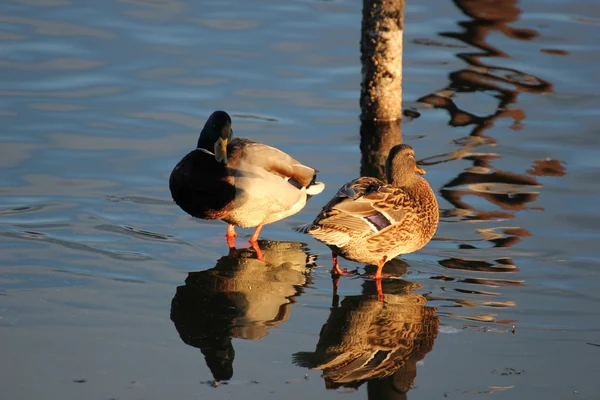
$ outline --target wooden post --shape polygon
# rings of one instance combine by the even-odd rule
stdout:
[[[363,0],[363,8],[361,42],[361,52],[362,74],[360,107],[361,105],[361,176],[370,176],[385,180],[385,161],[390,150],[393,146],[402,142],[401,128],[402,110],[402,64],[404,9],[405,0]]]
[[[361,55],[362,71],[361,94],[361,120],[367,120],[390,121],[402,119],[402,56],[403,48],[404,0],[363,0],[363,9],[361,39]]]

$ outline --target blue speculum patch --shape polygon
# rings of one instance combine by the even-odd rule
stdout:
[[[371,216],[367,217],[366,219],[374,225],[377,229],[379,231],[391,225],[391,222],[383,215],[378,213],[378,214]]]

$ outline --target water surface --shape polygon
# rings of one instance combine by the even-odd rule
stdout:
[[[328,248],[290,227],[310,220],[343,183],[359,175],[360,1],[127,1],[13,0],[4,3],[0,15],[0,167],[0,337],[3,347],[1,384],[5,399],[242,398],[328,399],[333,397],[402,399],[464,398],[491,393],[498,398],[596,399],[600,336],[600,315],[597,193],[600,189],[596,114],[600,101],[596,92],[600,11],[584,1],[421,2],[406,6],[403,106],[413,117],[402,124],[403,141],[413,146],[439,199],[442,218],[435,238],[425,249],[390,263],[386,269],[397,277],[382,282],[390,306],[382,310],[370,278],[344,277],[333,297]],[[208,114],[222,108],[232,114],[234,134],[275,145],[320,170],[327,189],[295,216],[265,227],[262,234],[269,264],[261,271],[246,243],[252,230],[240,230],[235,254],[228,253],[224,223],[193,220],[172,203],[166,183],[172,167],[193,146]],[[334,354],[347,360],[373,356],[380,368],[323,368],[324,361]],[[342,267],[364,271],[365,266],[342,260]]]

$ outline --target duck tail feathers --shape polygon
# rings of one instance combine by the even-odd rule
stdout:
[[[300,225],[292,227],[293,230],[300,233],[307,234],[313,226],[313,224],[312,223],[308,223],[306,224]]]
[[[306,189],[306,191],[307,195],[312,196],[316,195],[320,193],[324,190],[325,186],[325,184],[321,182],[312,182]]]
[[[297,352],[292,355],[292,363],[300,367],[308,368],[312,368],[314,367],[314,363],[313,359],[314,357],[314,353],[312,352]]]

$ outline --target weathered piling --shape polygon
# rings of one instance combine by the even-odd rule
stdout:
[[[397,144],[402,143],[401,120],[383,121],[361,120],[360,134],[361,166],[360,176],[367,176],[374,177],[386,181],[385,170],[385,165],[388,154],[392,147]]]
[[[392,121],[402,119],[402,56],[403,50],[404,0],[363,0],[363,8],[361,38],[361,57],[362,71],[361,94],[361,120]]]
[[[361,176],[370,176],[385,179],[384,167],[388,153],[393,146],[402,142],[401,128],[402,110],[402,66],[404,10],[405,0],[363,0],[363,8],[361,38],[361,55],[362,73],[360,105],[361,109]]]

